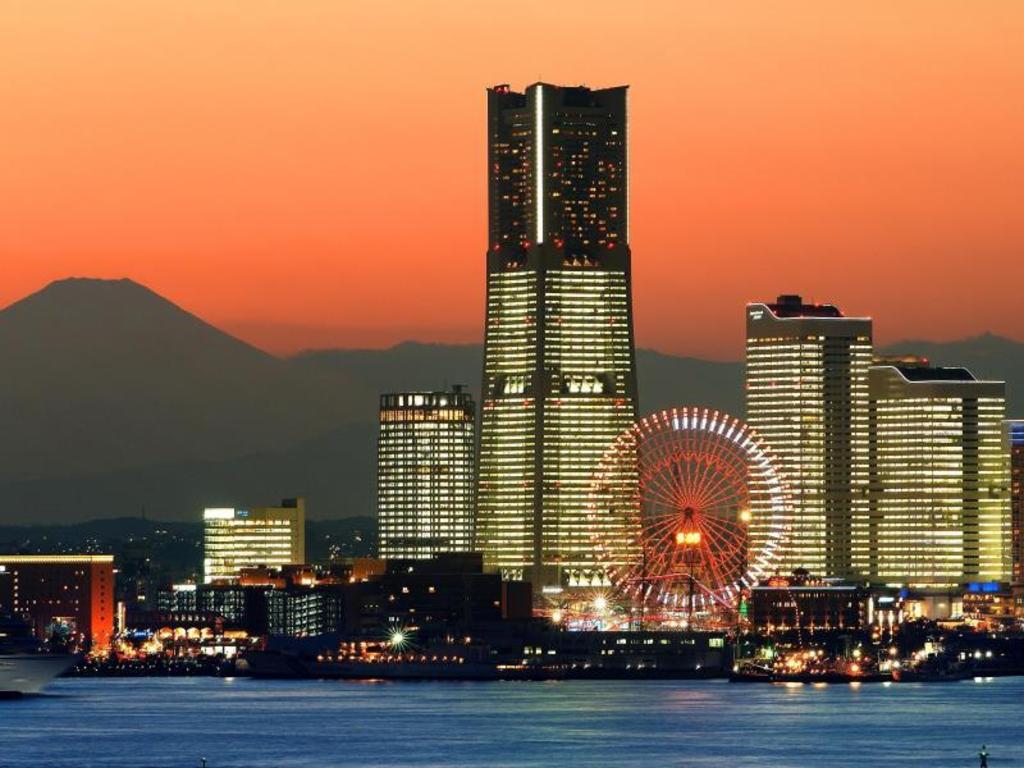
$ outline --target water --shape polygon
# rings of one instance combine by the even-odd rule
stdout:
[[[783,686],[729,684],[723,681],[647,682],[613,681],[450,683],[299,681],[199,678],[155,678],[151,679],[77,679],[57,681],[46,696],[0,702],[0,764],[6,768],[48,766],[197,766],[199,756],[207,756],[209,768],[282,766],[591,766],[713,766],[720,768],[775,766],[978,766],[976,754],[982,742],[989,746],[991,767],[1024,766],[1024,677],[942,684]]]

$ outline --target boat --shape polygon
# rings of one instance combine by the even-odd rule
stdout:
[[[774,671],[769,667],[765,665],[748,662],[743,662],[735,665],[729,675],[730,682],[772,682]]]
[[[729,676],[730,682],[747,683],[796,683],[803,684],[884,682],[893,680],[891,674],[865,666],[856,661],[850,662],[840,659],[812,659],[804,654],[794,654],[791,658],[796,659],[802,657],[815,663],[809,664],[799,664],[793,663],[770,666],[763,662],[748,660],[737,662]]]
[[[79,661],[76,654],[41,652],[29,626],[18,619],[8,616],[0,616],[0,698],[12,698],[39,693],[54,679],[71,669]]]

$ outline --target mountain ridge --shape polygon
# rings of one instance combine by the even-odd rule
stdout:
[[[227,334],[135,281],[76,278],[56,282],[0,311],[0,499],[0,525],[33,522],[72,523],[88,519],[146,513],[169,520],[194,519],[205,504],[258,504],[297,494],[308,497],[311,518],[333,518],[373,514],[376,415],[379,393],[465,384],[479,399],[482,345],[408,341],[383,349],[318,349],[279,357]],[[641,413],[682,404],[704,405],[743,417],[742,362],[716,362],[640,349],[637,353]],[[1010,382],[1010,397],[1024,382],[1024,344],[991,334],[953,342],[902,342],[880,349],[881,354],[924,354],[938,364],[963,364],[980,377],[1002,378]]]

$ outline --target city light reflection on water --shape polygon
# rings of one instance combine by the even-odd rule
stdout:
[[[0,702],[0,750],[4,767],[69,766],[195,766],[202,755],[210,766],[537,766],[560,765],[621,766],[923,766],[976,766],[979,746],[986,743],[996,765],[1024,765],[1024,678],[979,679],[960,683],[883,685],[776,686],[715,681],[669,682],[586,681],[542,683],[366,683],[197,678],[59,680],[48,696]]]

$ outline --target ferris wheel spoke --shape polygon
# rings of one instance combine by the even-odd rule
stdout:
[[[652,549],[656,549],[670,545],[675,546],[676,531],[674,527],[666,528],[653,533],[649,538],[649,542],[648,546]]]
[[[706,546],[702,546],[702,552],[706,566],[717,587],[725,586],[728,582],[725,579],[720,567],[717,556],[711,551],[710,542]]]
[[[705,486],[706,495],[712,495],[722,488],[733,487],[736,479],[732,473],[737,463],[742,463],[744,460],[736,455],[731,446],[723,437],[713,441],[712,447],[714,460],[708,463],[709,469],[714,463],[715,472]]]
[[[680,462],[680,471],[674,474],[673,479],[680,495],[685,501],[684,507],[696,508],[699,504],[699,497],[700,489],[695,480],[694,467],[695,463],[688,457]]]
[[[702,508],[709,511],[716,510],[728,509],[733,506],[739,508],[746,497],[746,495],[741,490],[731,486],[725,486],[702,498],[701,503]]]
[[[732,489],[724,488],[716,494],[705,499],[703,506],[708,515],[724,520],[729,521],[736,519],[739,511],[748,504],[748,496],[738,489]]]
[[[678,527],[680,511],[676,507],[672,507],[658,514],[652,513],[645,517],[643,524],[643,528],[648,531],[667,527]]]
[[[706,516],[701,518],[705,529],[713,540],[717,540],[720,547],[731,549],[738,549],[742,546],[740,543],[745,536],[745,532],[732,526]]]
[[[660,498],[664,501],[669,504],[671,508],[678,510],[685,508],[688,504],[685,492],[676,485],[672,479],[663,475],[659,475],[651,478],[650,487],[651,495]]]
[[[702,531],[702,537],[706,537],[706,541],[702,546],[705,557],[715,575],[715,581],[718,587],[723,588],[734,581],[732,572],[736,570],[736,561],[742,550],[742,545],[739,538],[743,533],[724,522],[708,515],[702,515],[699,520]]]
[[[704,456],[696,464],[694,484],[694,495],[697,497],[703,496],[706,488],[712,476],[711,473],[713,464],[712,453]],[[715,446],[709,444],[708,448],[713,451]]]
[[[681,509],[680,500],[674,496],[670,490],[663,489],[660,483],[658,484],[650,483],[646,495],[649,501],[656,502],[669,510],[677,510]]]
[[[652,473],[645,478],[646,484],[645,490],[651,493],[656,493],[661,494],[663,498],[670,499],[673,505],[678,506],[681,502],[676,488],[668,477],[663,473]]]
[[[738,478],[731,463],[721,462],[716,465],[716,473],[702,486],[701,493],[702,498],[707,499],[712,498],[724,491],[735,491]]]

